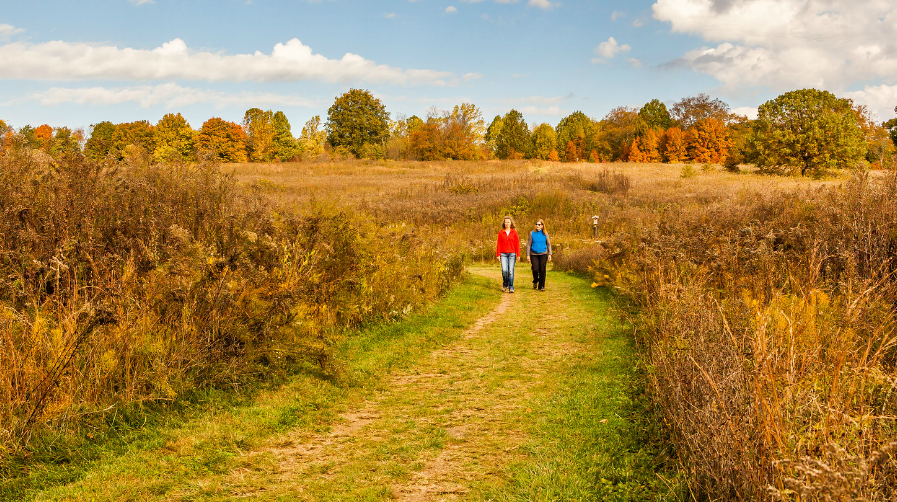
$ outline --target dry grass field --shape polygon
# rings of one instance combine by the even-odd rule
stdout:
[[[491,259],[495,232],[504,213],[514,215],[520,228],[527,231],[537,218],[544,218],[556,249],[555,268],[591,274],[596,284],[610,286],[632,301],[632,319],[656,406],[677,451],[692,492],[699,500],[890,500],[897,494],[897,464],[891,454],[897,444],[895,389],[897,382],[897,284],[894,280],[897,239],[897,183],[890,172],[842,172],[820,179],[762,176],[749,172],[731,173],[714,166],[626,164],[564,164],[525,162],[389,163],[363,162],[323,165],[227,165],[239,182],[273,193],[282,202],[299,206],[323,199],[355,208],[359,217],[415,227],[438,237],[437,246],[476,258]],[[599,238],[592,239],[591,215],[600,215]]]
[[[464,260],[494,260],[494,240],[503,215],[512,214],[522,235],[543,217],[555,250],[554,270],[575,271],[616,292],[622,314],[629,319],[656,410],[696,500],[889,500],[897,496],[897,427],[897,333],[897,179],[890,173],[844,172],[817,179],[732,173],[712,165],[570,164],[530,161],[496,162],[347,162],[163,166],[137,161],[121,166],[62,163],[52,169],[33,158],[4,157],[0,198],[10,210],[0,220],[0,266],[5,275],[0,360],[0,455],[53,450],[65,430],[77,434],[101,428],[109,409],[121,414],[138,404],[175,401],[197,388],[240,388],[246,381],[295,365],[313,365],[332,375],[330,350],[352,327],[400,318],[438,298],[460,278]],[[593,237],[592,215],[599,216],[598,236]]]

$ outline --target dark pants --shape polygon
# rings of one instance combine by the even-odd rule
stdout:
[[[544,289],[545,286],[546,270],[548,259],[548,254],[543,254],[541,255],[531,255],[530,258],[533,277],[533,284],[540,289]]]

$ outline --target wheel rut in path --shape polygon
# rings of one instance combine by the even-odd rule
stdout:
[[[297,500],[316,500],[326,492],[328,500],[348,500],[351,493],[385,493],[385,497],[405,501],[456,500],[471,498],[477,489],[505,482],[504,465],[525,458],[520,448],[527,438],[526,423],[534,402],[552,391],[551,373],[563,359],[584,348],[572,333],[582,333],[584,320],[590,317],[570,300],[570,282],[565,280],[550,284],[547,292],[528,290],[503,295],[497,307],[470,326],[458,340],[438,349],[388,380],[361,405],[340,415],[336,424],[327,433],[313,433],[306,430],[296,430],[248,456],[264,455],[276,461],[276,474],[265,491],[270,495],[293,493]],[[497,270],[480,267],[471,272],[495,278],[496,288],[500,280]],[[230,485],[241,485],[238,479],[253,473],[232,472]]]

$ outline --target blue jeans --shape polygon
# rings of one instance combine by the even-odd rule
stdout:
[[[501,253],[500,256],[503,281],[503,287],[513,288],[515,264],[516,264],[516,253]]]

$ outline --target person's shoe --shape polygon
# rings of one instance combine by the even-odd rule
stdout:
[[[512,286],[510,289],[509,287],[509,292],[512,293],[514,293],[514,289]]]
[[[543,292],[546,290],[543,288],[539,288],[539,291]]]
[[[509,289],[505,286],[503,286],[502,289],[503,292],[507,292],[508,290]]]
[[[533,288],[534,290],[537,289],[537,284],[535,281],[533,284]]]

